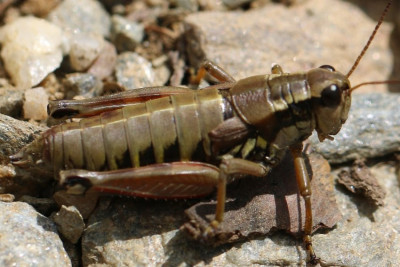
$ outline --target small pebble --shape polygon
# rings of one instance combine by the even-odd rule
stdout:
[[[0,194],[0,201],[5,202],[13,202],[15,200],[15,196],[12,194]]]
[[[58,231],[68,240],[72,243],[76,244],[80,238],[84,230],[85,226],[82,216],[77,208],[73,206],[67,207],[63,205],[60,210],[60,211],[52,215],[51,218],[53,219],[57,226]]]
[[[154,86],[155,76],[152,65],[148,60],[133,52],[125,52],[117,56],[116,73],[117,82],[118,82],[126,88],[129,89],[141,88],[143,87]]]
[[[137,23],[129,20],[121,16],[115,15],[111,18],[112,23],[111,34],[111,38],[118,51],[122,52],[125,51],[134,51],[135,47],[143,40],[144,34],[144,29],[143,25]]]
[[[104,45],[102,50],[97,58],[87,71],[87,72],[92,74],[96,76],[98,79],[102,80],[107,77],[111,75],[114,71],[117,59],[117,52],[115,46],[111,43],[105,40]]]
[[[379,206],[383,206],[386,193],[384,187],[380,185],[376,177],[365,163],[365,160],[359,159],[354,162],[350,170],[343,169],[338,175],[338,183],[344,186],[352,193],[360,196],[374,205]]]
[[[43,120],[47,118],[47,113],[48,97],[43,87],[37,87],[39,88],[30,89],[25,92],[25,100],[23,106],[24,119]]]
[[[73,73],[67,74],[63,82],[63,86],[65,94],[65,99],[71,99],[78,95],[83,96],[86,98],[90,98],[96,96],[97,96],[101,93],[102,85],[101,81],[97,77],[92,74],[88,73]]]
[[[99,55],[103,48],[104,44],[104,40],[102,36],[95,34],[81,33],[72,35],[71,40],[71,46],[69,54],[70,65],[73,70],[78,71],[83,71],[89,68],[93,63]]]

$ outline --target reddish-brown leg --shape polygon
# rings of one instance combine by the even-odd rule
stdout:
[[[208,73],[219,81],[222,82],[235,82],[235,79],[224,70],[220,67],[214,63],[208,60],[207,60],[202,63],[202,64],[198,71],[197,75],[191,79],[191,84],[196,85],[198,85],[203,78]]]
[[[86,188],[90,186],[99,191],[104,192],[153,198],[187,198],[204,196],[210,193],[217,186],[217,204],[215,218],[210,224],[209,228],[205,230],[205,235],[210,234],[223,220],[225,205],[226,189],[226,185],[229,175],[240,173],[260,177],[264,176],[268,173],[269,169],[260,164],[241,159],[237,159],[230,156],[224,156],[219,167],[201,162],[179,162],[154,164],[137,168],[131,168],[109,171],[99,171],[101,172],[82,170],[66,170],[60,172],[60,183],[66,185],[69,193],[80,194],[84,192]]]
[[[225,155],[222,159],[220,166],[219,165],[220,172],[218,188],[217,197],[217,205],[215,219],[211,222],[209,227],[205,230],[204,235],[208,235],[213,233],[214,231],[223,220],[224,212],[225,208],[226,188],[226,183],[230,175],[239,174],[245,174],[258,177],[263,177],[267,175],[270,169],[262,164],[253,162],[246,160],[233,157],[229,155]]]
[[[300,194],[303,198],[305,202],[305,215],[304,236],[303,238],[306,250],[308,254],[309,259],[308,261],[312,264],[316,264],[320,261],[316,256],[314,250],[313,250],[311,234],[312,234],[312,218],[311,195],[312,195],[311,188],[310,180],[304,159],[302,155],[303,146],[301,142],[300,144],[293,145],[290,149],[294,160],[294,164],[297,182]]]
[[[83,187],[91,187],[98,191],[124,195],[128,195],[152,198],[182,198],[199,197],[211,193],[218,184],[219,176],[219,170],[216,166],[200,162],[175,162],[169,163],[154,164],[136,168],[130,168],[108,171],[91,171],[80,169],[65,170],[60,172],[60,183],[67,186],[69,193],[83,193],[87,188]]]

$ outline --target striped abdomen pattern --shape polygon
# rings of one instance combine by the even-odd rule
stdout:
[[[145,102],[84,119],[78,122],[67,123],[52,128],[44,136],[48,151],[48,160],[53,162],[54,170],[77,168],[77,169],[100,170],[112,170],[127,167],[138,167],[153,163],[158,163],[174,161],[203,160],[211,155],[208,133],[223,121],[226,102],[217,90],[202,90],[196,92],[170,96]]]

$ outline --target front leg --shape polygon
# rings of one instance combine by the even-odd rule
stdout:
[[[300,194],[303,198],[305,202],[305,216],[304,235],[303,239],[305,246],[309,259],[308,261],[312,264],[316,264],[320,261],[316,256],[313,248],[311,235],[312,233],[312,218],[311,195],[312,195],[311,188],[310,180],[305,162],[302,156],[303,145],[301,143],[294,145],[290,148],[294,160],[294,164],[297,182]]]
[[[234,158],[229,155],[222,156],[222,160],[219,166],[219,181],[217,195],[217,205],[215,219],[211,222],[209,227],[205,230],[204,235],[209,235],[215,231],[215,230],[223,220],[226,198],[226,184],[229,180],[229,176],[237,174],[244,174],[253,176],[258,177],[265,177],[269,173],[270,169],[262,164],[238,158]]]

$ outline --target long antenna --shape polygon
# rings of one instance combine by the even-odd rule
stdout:
[[[392,3],[392,1],[393,0],[389,1],[384,10],[375,28],[367,42],[363,49],[354,63],[350,70],[347,74],[347,79],[351,75],[358,65],[360,61],[366,52],[368,48],[375,36],[378,30],[382,23],[384,18],[388,11]]]
[[[385,81],[378,81],[364,82],[359,84],[355,86],[350,88],[350,93],[356,89],[363,86],[367,85],[371,85],[386,84],[400,84],[400,81],[398,80],[387,80]]]

